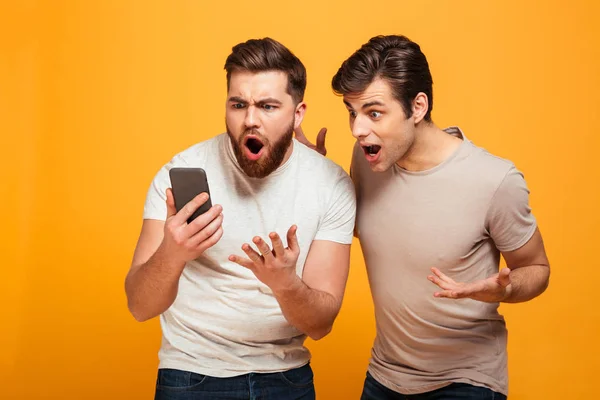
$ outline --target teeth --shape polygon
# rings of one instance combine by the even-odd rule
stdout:
[[[374,156],[378,154],[381,148],[379,145],[366,145],[362,147],[366,155],[370,156]]]

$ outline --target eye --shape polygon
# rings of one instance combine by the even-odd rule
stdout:
[[[231,106],[235,109],[240,109],[244,108],[245,105],[241,103],[235,103]]]
[[[355,111],[353,110],[347,110],[349,111],[349,115],[351,119],[352,119],[356,118],[356,114],[357,115]]]
[[[371,117],[375,119],[381,117],[382,113],[378,111],[371,111],[370,114]]]
[[[263,109],[268,110],[266,111],[271,111],[276,109],[278,107],[269,104],[265,104],[264,106],[263,104]]]

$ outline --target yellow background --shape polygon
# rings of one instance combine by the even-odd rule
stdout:
[[[225,59],[234,44],[255,37],[271,36],[295,51],[308,69],[307,112],[304,128],[311,140],[321,126],[329,127],[328,155],[347,169],[353,142],[342,102],[331,93],[330,80],[342,61],[374,34],[402,33],[419,42],[429,59],[434,79],[434,120],[439,126],[460,125],[471,140],[498,155],[513,160],[525,174],[553,268],[550,289],[541,297],[527,304],[501,306],[509,326],[510,398],[515,399],[595,399],[600,361],[600,316],[597,297],[600,272],[597,254],[600,198],[598,156],[600,43],[599,5],[594,1],[348,1],[256,2],[150,1],[3,1],[0,10],[1,249],[0,300],[1,307],[0,398],[8,399],[152,399],[160,334],[158,319],[140,325],[127,312],[123,283],[139,231],[146,189],[158,168],[177,152],[224,130]],[[319,399],[359,399],[374,333],[372,304],[359,245],[355,244],[345,303],[331,335],[317,343],[310,341]]]

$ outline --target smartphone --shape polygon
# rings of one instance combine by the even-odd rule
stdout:
[[[205,192],[209,195],[209,199],[192,214],[187,221],[189,223],[199,216],[208,211],[212,206],[207,178],[205,171],[201,168],[181,168],[180,167],[170,169],[169,173],[173,195],[177,212],[178,212],[189,202],[198,195]]]

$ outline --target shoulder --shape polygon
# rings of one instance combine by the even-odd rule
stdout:
[[[515,166],[513,162],[505,158],[493,154],[481,147],[477,146],[471,142],[467,143],[468,148],[464,155],[463,159],[457,160],[459,164],[463,164],[468,173],[464,176],[469,176],[479,184],[492,190],[496,189],[505,181],[507,177],[518,175],[522,176]]]
[[[177,167],[204,167],[208,156],[218,154],[221,148],[222,143],[226,134],[220,134],[210,139],[194,144],[187,148],[175,154],[162,168],[168,170]]]
[[[470,146],[472,147],[472,151],[473,161],[477,163],[488,170],[499,171],[497,172],[506,174],[510,169],[514,168],[514,163],[510,160],[493,154],[484,148],[480,147],[476,145],[469,141]]]
[[[225,134],[221,134],[212,138],[195,144],[176,154],[171,161],[174,165],[172,166],[200,166],[197,164],[203,163],[207,156],[213,154],[218,154]]]
[[[298,153],[298,162],[301,166],[301,170],[304,171],[314,179],[327,181],[343,179],[350,179],[348,174],[341,166],[330,159],[311,149],[298,141],[294,138],[294,143],[295,149]]]

